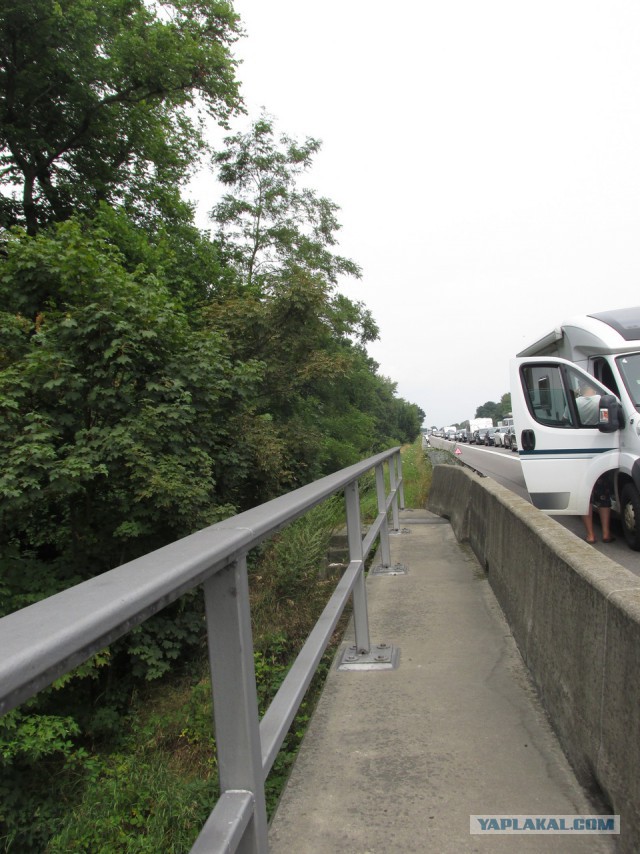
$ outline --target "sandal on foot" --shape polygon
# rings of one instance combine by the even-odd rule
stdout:
[[[615,541],[617,539],[616,538],[612,536],[608,536],[610,537],[603,538],[602,542],[605,543],[611,543]]]

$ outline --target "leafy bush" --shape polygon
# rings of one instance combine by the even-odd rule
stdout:
[[[0,442],[5,452],[0,481],[0,530],[16,549],[27,542],[29,556],[65,567],[65,573],[95,574],[227,516],[234,508],[219,502],[214,471],[222,451],[233,442],[227,428],[233,421],[241,394],[260,378],[257,366],[231,364],[222,337],[192,329],[185,315],[156,278],[128,274],[103,236],[84,234],[77,223],[69,222],[33,240],[16,235],[8,244],[8,257],[0,267],[0,300],[11,309],[0,314]]]
[[[0,718],[0,849],[6,851],[43,851],[51,828],[62,813],[64,805],[58,797],[52,798],[51,793],[57,789],[57,780],[65,768],[73,765],[77,758],[74,740],[81,729],[72,717],[29,713],[22,710],[14,710]]]

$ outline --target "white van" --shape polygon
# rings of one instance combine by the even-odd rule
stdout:
[[[549,514],[584,515],[588,513],[593,486],[600,475],[610,471],[614,483],[613,508],[620,516],[626,540],[631,548],[640,551],[640,306],[572,318],[519,353],[511,363],[511,402],[524,478],[533,504]],[[592,418],[581,414],[581,396],[588,385],[599,399]]]

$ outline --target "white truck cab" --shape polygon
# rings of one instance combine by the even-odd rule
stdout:
[[[589,510],[593,486],[600,475],[610,473],[613,485],[613,509],[620,515],[626,540],[631,548],[640,551],[640,306],[572,318],[524,350],[511,363],[511,401],[524,478],[534,505],[550,514],[585,515]]]

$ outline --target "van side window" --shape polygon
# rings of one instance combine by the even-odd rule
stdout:
[[[600,357],[593,359],[593,372],[595,377],[604,385],[613,392],[616,396],[620,397],[620,393],[610,365],[606,359]]]
[[[576,419],[575,406],[570,406],[568,400],[562,376],[557,365],[538,365],[524,365],[521,369],[522,382],[529,410],[535,419],[545,425],[556,427],[567,427],[576,426]]]
[[[521,366],[521,377],[528,408],[533,417],[540,423],[552,427],[567,428],[598,427],[600,397],[611,392],[593,378],[566,366],[534,364]]]
[[[611,395],[610,390],[597,382],[594,377],[586,376],[571,368],[566,368],[563,373],[570,388],[570,396],[576,410],[577,427],[598,427],[600,414],[600,400],[603,395]]]

